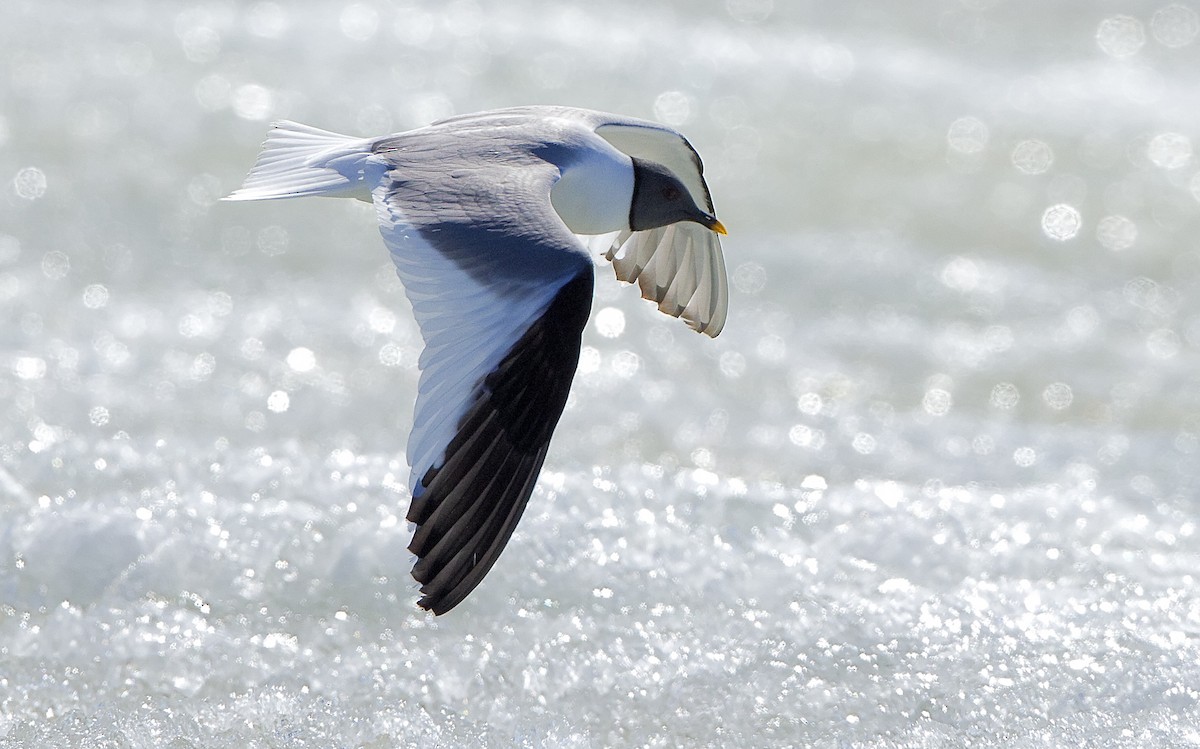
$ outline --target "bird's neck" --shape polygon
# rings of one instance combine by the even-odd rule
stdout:
[[[551,201],[555,210],[573,234],[601,234],[628,228],[634,181],[632,163],[629,157],[604,143],[602,147],[579,149],[566,165],[560,165],[561,177],[551,190]]]

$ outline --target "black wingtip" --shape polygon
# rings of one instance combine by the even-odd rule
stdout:
[[[421,585],[418,606],[439,616],[453,609],[473,591],[499,558],[528,502],[547,452],[550,437],[562,413],[579,358],[581,333],[590,311],[593,274],[590,266],[562,287],[543,314],[534,321],[493,372],[484,379],[477,400],[465,414],[439,468],[430,470],[420,482],[423,491],[412,502],[407,518],[419,526],[409,549],[419,557],[411,573]]]
[[[426,595],[417,600],[417,605],[424,610],[432,612],[435,616],[439,616],[451,610],[458,602],[450,603],[446,600],[439,600],[432,596]]]

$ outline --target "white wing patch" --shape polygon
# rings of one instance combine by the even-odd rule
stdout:
[[[617,278],[622,281],[638,284],[643,298],[656,302],[661,312],[684,319],[693,330],[715,337],[721,332],[726,321],[728,309],[728,282],[721,247],[716,234],[699,224],[682,222],[668,226],[641,232],[621,232],[616,235],[603,235],[588,244],[591,249],[604,252],[604,256],[612,262]],[[601,243],[609,239],[607,246]]]

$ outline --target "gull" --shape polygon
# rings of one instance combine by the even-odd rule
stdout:
[[[411,499],[407,520],[414,525],[412,575],[421,586],[418,605],[440,616],[462,602],[495,564],[529,500],[569,393],[592,303],[594,253],[604,252],[620,281],[638,284],[642,296],[703,334],[716,337],[725,323],[728,303],[727,276],[718,236],[726,233],[714,210],[699,154],[678,131],[650,121],[578,108],[529,106],[456,116],[413,131],[372,138],[349,137],[287,120],[275,123],[243,185],[224,199],[237,201],[323,196],[356,198],[374,203],[381,231],[424,340],[412,430],[407,445]]]

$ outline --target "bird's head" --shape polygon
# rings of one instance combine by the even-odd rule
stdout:
[[[686,187],[669,169],[655,162],[633,158],[634,186],[630,212],[630,227],[634,232],[661,227],[683,221],[692,221],[723,235],[727,233],[720,221],[711,213],[699,207]]]

